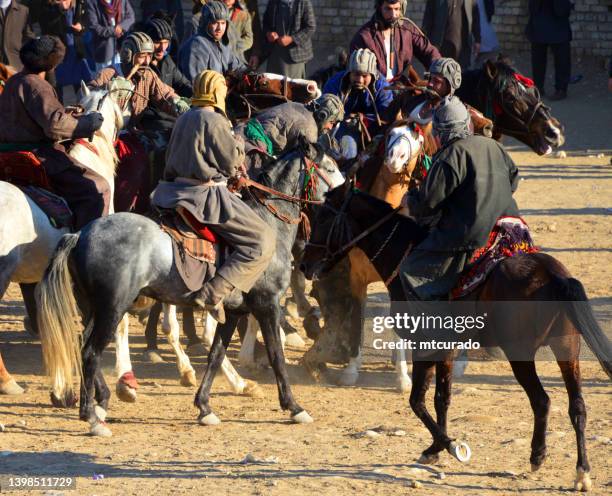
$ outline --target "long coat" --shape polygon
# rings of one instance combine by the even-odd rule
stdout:
[[[568,0],[529,0],[529,18],[526,30],[526,35],[529,41],[536,43],[554,44],[568,42],[572,40],[572,35],[569,18],[573,4]]]
[[[24,43],[35,36],[30,25],[29,8],[13,0],[7,10],[4,26],[2,32],[2,40],[0,40],[0,62],[6,62],[17,70],[21,70],[23,66],[19,57],[19,51]]]
[[[98,63],[102,63],[111,60],[119,50],[120,44],[115,35],[115,29],[101,5],[99,0],[86,0],[86,11],[88,28],[92,30],[93,34],[94,60]],[[135,21],[135,14],[129,0],[123,0],[122,5],[123,10],[122,19],[119,25],[122,27],[124,33],[127,33]]]

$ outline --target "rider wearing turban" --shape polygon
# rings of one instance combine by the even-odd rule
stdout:
[[[408,195],[406,201],[410,214],[421,223],[430,227],[429,235],[405,258],[400,267],[400,275],[406,296],[426,300],[446,299],[448,294],[456,285],[460,275],[475,250],[485,245],[489,235],[498,218],[505,215],[518,216],[518,209],[512,195],[518,184],[518,170],[509,155],[496,140],[472,134],[469,125],[469,112],[457,97],[446,99],[434,112],[433,131],[440,138],[441,148],[433,158],[433,163],[423,184]]]
[[[204,284],[201,289],[194,288],[194,302],[210,312],[220,322],[224,321],[223,300],[236,288],[247,293],[266,269],[274,253],[276,236],[274,231],[238,196],[230,192],[227,187],[227,180],[236,175],[245,158],[243,144],[234,137],[230,122],[225,115],[225,98],[227,91],[225,80],[222,75],[214,71],[203,71],[194,80],[192,108],[178,119],[172,133],[168,147],[164,177],[152,194],[151,202],[158,207],[165,209],[183,208],[232,247],[233,251],[217,271],[213,278]]]

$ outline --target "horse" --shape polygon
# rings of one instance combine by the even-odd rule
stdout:
[[[0,64],[0,94],[1,94],[4,88],[4,86],[6,82],[11,76],[15,74],[16,71],[10,66],[5,65],[1,63]]]
[[[68,232],[67,228],[56,228],[50,221],[47,215],[18,187],[12,183],[0,181],[0,270],[0,298],[5,294],[10,282],[16,282],[20,284],[28,314],[35,320],[36,310],[34,299],[34,288],[43,275],[49,260],[62,235]],[[119,108],[106,91],[95,91],[84,97],[79,104],[85,112],[100,111],[104,117],[104,124],[94,135],[90,143],[83,140],[77,140],[70,149],[69,155],[104,177],[112,187],[117,158],[113,144],[117,131],[124,122]],[[9,394],[18,394],[23,392],[5,368],[0,355],[0,393]]]
[[[231,120],[248,119],[261,110],[289,101],[307,103],[319,97],[321,93],[315,81],[291,78],[271,73],[244,72],[239,74],[227,74],[226,79],[228,88],[227,107]]]
[[[581,392],[579,358],[581,335],[596,356],[608,377],[612,380],[612,345],[597,323],[582,285],[558,260],[547,254],[538,252],[514,255],[501,261],[491,272],[484,282],[465,298],[471,301],[490,303],[502,301],[543,302],[559,302],[554,308],[525,305],[511,316],[507,314],[494,318],[494,326],[488,326],[486,335],[480,337],[490,346],[500,346],[509,360],[515,377],[529,398],[534,415],[534,424],[530,459],[533,471],[539,469],[546,456],[546,428],[550,401],[536,373],[534,358],[539,347],[549,345],[557,359],[569,397],[569,417],[576,433],[578,458],[576,468],[575,488],[585,490],[591,487],[585,441],[586,408]],[[407,301],[398,273],[399,265],[411,247],[419,244],[428,233],[412,219],[400,214],[387,203],[361,192],[353,192],[352,185],[348,184],[335,189],[327,195],[325,203],[317,214],[301,266],[307,277],[312,278],[329,270],[354,246],[360,247],[374,265],[385,282],[392,301]],[[453,351],[442,351],[434,357],[424,355],[416,349],[413,353],[412,378],[414,382],[410,396],[410,407],[433,436],[433,444],[422,453],[419,463],[434,463],[445,448],[461,462],[469,460],[471,450],[466,443],[456,442],[447,435],[446,422],[451,393]],[[437,422],[433,420],[426,408],[425,397],[435,369],[436,387],[434,400]],[[513,358],[518,343],[521,351],[520,361]]]
[[[112,435],[105,422],[110,394],[100,369],[101,353],[112,338],[119,323],[140,295],[176,305],[192,305],[192,299],[173,262],[172,246],[169,236],[151,219],[133,213],[119,213],[92,222],[79,233],[64,235],[37,290],[38,321],[44,357],[48,372],[52,379],[54,395],[68,403],[72,400],[73,370],[82,380],[80,399],[80,419],[90,422],[90,433],[99,436]],[[316,201],[326,191],[344,181],[334,161],[321,152],[309,154],[313,161],[302,150],[295,150],[269,165],[259,178],[272,198],[267,198],[248,189],[244,193],[246,202],[277,231],[276,249],[272,262],[251,291],[246,294],[234,294],[225,302],[226,322],[217,328],[208,359],[207,369],[194,402],[200,411],[198,422],[203,425],[218,424],[219,420],[209,407],[209,393],[215,374],[221,363],[239,317],[252,312],[258,320],[263,333],[270,362],[275,372],[281,408],[290,410],[291,420],[297,423],[311,422],[312,418],[293,398],[279,341],[279,299],[289,283],[289,261],[291,247],[296,237],[303,204],[302,194],[312,186]],[[78,314],[85,325],[84,332],[76,323]],[[303,180],[309,176],[314,182]]]

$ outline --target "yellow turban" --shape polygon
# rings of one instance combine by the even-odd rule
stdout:
[[[222,74],[212,70],[205,70],[196,77],[193,84],[193,92],[192,105],[198,107],[211,106],[221,111],[221,112],[226,117],[226,104],[225,100],[227,95],[227,87],[225,79]]]

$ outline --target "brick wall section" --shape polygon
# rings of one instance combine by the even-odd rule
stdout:
[[[336,46],[347,46],[356,30],[372,16],[374,0],[311,0],[314,7],[318,25],[314,40],[319,58],[327,58]],[[576,55],[591,55],[605,57],[612,57],[612,0],[574,0],[575,6],[571,19],[573,34],[572,49]],[[527,0],[507,0],[503,2],[497,0],[494,24],[503,51],[518,52],[529,50],[529,45],[524,35],[524,31],[527,20]],[[408,0],[408,15],[417,25],[421,25],[426,0]],[[192,0],[183,0],[186,18],[191,15]],[[268,0],[260,0],[259,5],[262,14]],[[132,0],[135,8],[139,8],[140,0]]]

